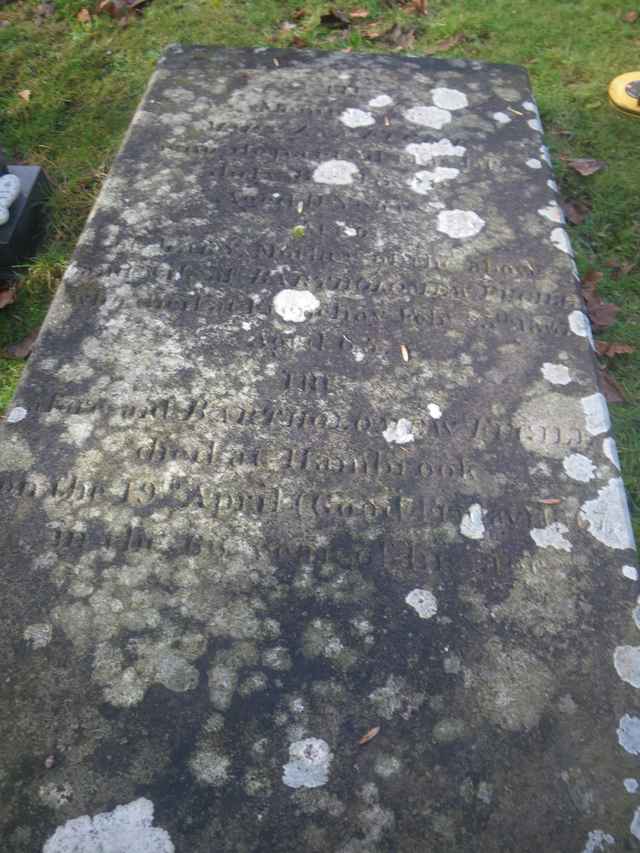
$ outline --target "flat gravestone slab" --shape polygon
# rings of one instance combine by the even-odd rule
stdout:
[[[580,307],[571,252],[525,71],[515,67],[430,59],[174,47],[161,62],[79,244],[2,432],[0,489],[4,670],[0,751],[3,849],[23,853],[237,853],[241,851],[562,852],[639,849],[640,650],[632,533],[606,405],[596,385],[588,322]]]

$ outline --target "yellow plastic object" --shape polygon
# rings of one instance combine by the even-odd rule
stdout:
[[[608,89],[609,99],[612,105],[627,115],[640,116],[640,70],[620,75],[612,80]]]

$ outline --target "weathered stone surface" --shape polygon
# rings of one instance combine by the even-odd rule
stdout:
[[[640,636],[632,537],[606,406],[596,387],[588,326],[576,294],[573,261],[525,72],[518,68],[407,58],[173,48],[159,67],[78,247],[1,435],[3,662],[1,758],[3,849],[13,851],[161,851],[235,853],[239,851],[548,851],[638,850]]]

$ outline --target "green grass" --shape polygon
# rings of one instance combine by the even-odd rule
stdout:
[[[159,54],[171,42],[241,45],[287,45],[301,38],[307,46],[332,49],[390,50],[363,37],[362,27],[396,21],[416,28],[416,42],[411,51],[418,53],[457,33],[465,33],[465,42],[445,55],[522,64],[529,69],[564,198],[589,204],[592,213],[570,231],[582,272],[591,266],[605,272],[601,293],[621,307],[618,321],[603,337],[633,344],[639,352],[617,358],[612,372],[624,388],[629,403],[612,406],[616,434],[623,462],[625,481],[634,505],[640,507],[640,265],[616,280],[608,261],[640,261],[640,156],[640,121],[619,115],[608,105],[606,91],[610,78],[639,66],[640,23],[626,24],[621,17],[628,8],[610,0],[430,0],[427,18],[408,16],[391,2],[364,0],[325,3],[314,0],[152,0],[141,17],[124,28],[107,16],[95,16],[91,24],[79,24],[75,15],[86,5],[80,0],[55,0],[55,15],[39,21],[34,0],[22,0],[0,8],[0,19],[10,23],[0,30],[0,142],[16,160],[44,165],[54,185],[49,233],[36,262],[23,270],[24,283],[16,303],[0,312],[0,347],[17,340],[41,321],[93,201]],[[320,17],[331,5],[343,10],[366,7],[371,15],[345,34],[321,27]],[[22,364],[0,358],[0,409],[8,403],[22,370]],[[567,168],[563,158],[583,156],[606,160],[607,169],[586,179]],[[280,29],[300,7],[307,11],[293,32]],[[25,88],[32,92],[28,103],[17,96]]]

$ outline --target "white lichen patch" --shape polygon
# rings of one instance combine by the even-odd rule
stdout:
[[[572,548],[571,542],[563,536],[570,531],[567,526],[560,522],[555,522],[544,528],[535,528],[530,531],[530,535],[538,547],[543,548],[550,548],[570,552]]]
[[[437,226],[437,230],[455,239],[463,239],[475,236],[485,227],[485,221],[472,211],[462,210],[447,210],[441,211],[438,215]]]
[[[415,437],[412,432],[412,426],[410,420],[401,417],[398,421],[391,421],[388,427],[384,430],[382,434],[386,442],[390,444],[396,444],[403,445],[414,441]]]
[[[436,168],[430,171],[418,171],[407,183],[413,191],[418,194],[425,195],[429,194],[433,189],[432,185],[455,179],[459,174],[459,170],[455,168],[437,166]]]
[[[581,483],[587,483],[595,477],[596,467],[590,459],[581,453],[573,453],[569,456],[566,456],[562,461],[562,466],[571,479]]]
[[[541,366],[541,371],[545,379],[552,384],[557,385],[566,385],[570,383],[572,379],[569,369],[564,365],[546,362]]]
[[[606,437],[603,441],[603,451],[608,460],[615,466],[618,472],[621,468],[617,447],[615,440],[611,437]]]
[[[417,165],[427,165],[434,159],[440,157],[463,157],[466,151],[466,147],[459,145],[453,145],[449,139],[444,138],[434,143],[425,142],[408,144],[405,149],[415,160]]]
[[[368,105],[371,108],[375,109],[379,109],[387,107],[393,105],[394,101],[389,95],[383,94],[375,97],[369,100]]]
[[[554,192],[559,192],[559,188],[558,185],[555,180],[551,179],[547,179],[547,186]]]
[[[312,314],[320,307],[320,303],[316,296],[310,291],[287,289],[283,289],[273,298],[273,309],[282,319],[288,322],[300,323],[306,320],[308,315]]]
[[[609,431],[611,426],[609,412],[605,397],[602,393],[597,392],[592,395],[581,399],[581,405],[585,416],[586,428],[590,435],[595,436],[603,433]]]
[[[355,176],[359,174],[359,170],[355,163],[350,161],[333,159],[321,163],[314,171],[312,176],[314,181],[318,183],[332,185],[351,185]]]
[[[538,213],[543,217],[552,222],[563,224],[565,220],[564,214],[560,206],[556,202],[552,202],[543,208],[538,209]]]
[[[220,787],[227,781],[230,764],[230,759],[215,750],[205,749],[201,749],[190,759],[189,764],[191,770],[196,778],[202,783],[216,787]]]
[[[94,425],[89,421],[85,420],[81,417],[71,415],[68,419],[66,427],[66,433],[65,440],[66,440],[78,447],[82,447],[92,434]]]
[[[231,703],[237,685],[238,677],[236,670],[231,666],[226,665],[223,663],[218,663],[210,668],[208,674],[209,694],[212,705],[219,710],[226,710]]]
[[[449,718],[438,721],[435,725],[432,732],[432,740],[436,743],[449,743],[464,737],[465,731],[464,721],[456,718]]]
[[[541,145],[539,150],[542,158],[547,164],[548,166],[552,167],[552,162],[549,150],[546,145]]]
[[[572,332],[578,336],[586,338],[589,342],[592,349],[596,349],[595,348],[591,326],[589,319],[585,313],[576,309],[568,315],[569,326]]]
[[[289,761],[284,766],[282,781],[288,786],[294,788],[316,788],[326,784],[329,776],[329,768],[333,757],[326,741],[318,738],[307,738],[291,744],[289,748]]]
[[[588,482],[595,477],[595,466],[591,460],[582,454],[575,453],[568,456],[563,459],[563,466],[564,470],[571,479],[580,482]]]
[[[436,598],[430,591],[423,589],[414,589],[405,596],[405,602],[412,607],[421,619],[430,619],[437,613],[438,607]]]
[[[511,119],[509,115],[503,112],[498,111],[498,112],[493,113],[492,117],[497,123],[501,125],[505,125],[511,122]]]
[[[345,221],[341,220],[336,220],[336,225],[341,228],[344,234],[349,237],[357,236],[357,229],[347,225]]]
[[[374,772],[378,775],[386,779],[398,774],[402,768],[402,763],[395,756],[383,754],[377,757],[374,768]]]
[[[422,706],[425,700],[425,695],[421,692],[415,692],[407,683],[405,679],[391,674],[387,679],[385,685],[377,688],[368,696],[375,708],[376,714],[389,721],[398,714],[407,721]]]
[[[617,735],[618,741],[625,751],[633,755],[640,755],[640,718],[625,713],[620,719],[617,731]]]
[[[262,662],[265,667],[279,671],[286,671],[291,669],[292,663],[290,655],[287,649],[281,646],[277,646],[266,650],[262,654]]]
[[[303,635],[303,651],[308,658],[324,657],[344,668],[352,666],[356,660],[355,652],[337,633],[335,625],[329,619],[312,619],[306,626]],[[340,580],[344,581],[343,575]]]
[[[551,242],[556,248],[570,256],[573,257],[573,252],[569,238],[564,228],[559,227],[552,230],[551,235]]]
[[[621,679],[636,688],[640,688],[640,647],[634,646],[619,646],[615,648],[614,657],[614,664],[616,671]]]
[[[625,778],[623,783],[626,791],[633,794],[637,792],[639,787],[640,787],[637,779],[633,778]]]
[[[439,130],[447,124],[451,122],[452,116],[448,110],[440,108],[436,106],[416,106],[405,111],[404,115],[407,121],[413,124]]]
[[[455,675],[459,673],[462,665],[462,661],[456,654],[451,654],[444,658],[443,662],[443,666],[444,672],[450,675]]]
[[[347,108],[340,116],[340,121],[346,126],[352,128],[364,127],[373,125],[375,122],[375,117],[369,112],[355,108]]]
[[[34,649],[38,649],[46,647],[51,642],[53,630],[49,623],[36,623],[26,627],[23,633],[24,640]]]
[[[542,164],[540,160],[536,158],[531,158],[526,161],[526,165],[530,168],[536,170],[542,168]]]
[[[465,93],[458,90],[445,87],[436,87],[432,93],[432,98],[433,102],[436,106],[445,110],[450,110],[454,111],[468,107],[468,99]]]
[[[583,849],[582,853],[599,853],[606,850],[606,848],[615,844],[615,838],[609,834],[601,830],[596,830],[589,832],[585,846]]]
[[[51,808],[60,809],[70,803],[74,794],[72,786],[68,783],[58,783],[50,782],[40,786],[38,790],[38,796],[42,803]]]
[[[6,417],[6,423],[10,424],[14,424],[19,422],[26,418],[28,413],[26,408],[19,406],[11,409]]]
[[[98,814],[93,817],[83,816],[68,821],[56,830],[43,847],[43,853],[166,853],[175,853],[175,848],[168,833],[164,830],[153,826],[154,807],[152,802],[145,798],[140,798],[126,805],[117,806],[113,811]]]
[[[637,581],[639,577],[638,571],[636,567],[629,565],[624,565],[622,568],[622,573],[624,577],[628,579],[633,581]]]
[[[598,497],[584,503],[580,510],[580,519],[587,523],[590,534],[599,541],[612,548],[621,550],[634,548],[634,540],[629,511],[623,482],[621,478],[614,478],[605,486],[598,491]]]
[[[442,409],[437,404],[433,403],[429,403],[427,406],[427,410],[430,417],[436,420],[442,418]]]
[[[484,511],[479,503],[475,503],[470,506],[468,511],[463,515],[460,526],[460,533],[467,538],[475,540],[483,539],[485,534],[485,526],[483,521]]]

